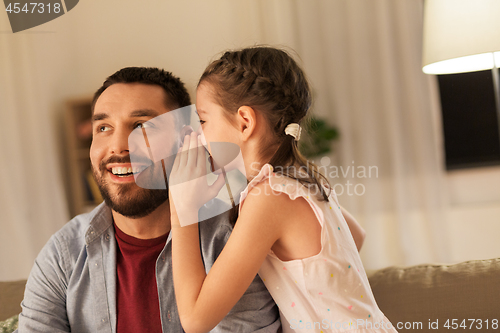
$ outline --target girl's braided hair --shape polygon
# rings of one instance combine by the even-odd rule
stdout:
[[[304,73],[292,57],[285,51],[270,47],[259,46],[233,51],[226,51],[220,59],[213,61],[206,69],[200,79],[198,84],[207,83],[212,87],[213,96],[217,102],[226,111],[229,121],[241,106],[248,106],[261,113],[267,121],[268,126],[273,135],[267,138],[261,143],[263,159],[273,166],[274,170],[297,180],[310,188],[314,187],[319,199],[327,201],[329,194],[325,190],[322,184],[330,191],[330,187],[326,178],[320,174],[316,166],[305,159],[298,149],[297,142],[292,136],[284,134],[286,126],[291,123],[300,123],[305,117],[312,101],[309,85]]]

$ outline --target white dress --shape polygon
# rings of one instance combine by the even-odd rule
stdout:
[[[279,308],[283,326],[283,332],[306,332],[310,333],[343,332],[397,332],[377,306],[355,244],[347,224],[343,216],[335,193],[332,190],[328,201],[319,201],[314,193],[294,179],[274,173],[271,165],[266,164],[241,194],[240,210],[249,191],[260,182],[268,181],[273,190],[286,193],[293,200],[301,196],[309,203],[321,225],[321,251],[316,255],[306,258],[283,262],[271,250],[259,271],[260,276]]]

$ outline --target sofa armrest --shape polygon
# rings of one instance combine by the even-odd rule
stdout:
[[[395,327],[398,322],[406,323],[421,322],[424,330],[428,329],[429,321],[434,322],[438,319],[439,331],[446,330],[443,326],[447,319],[457,319],[459,326],[463,319],[489,319],[490,324],[493,319],[500,320],[500,285],[499,281],[500,271],[500,258],[487,260],[477,260],[448,265],[420,265],[409,267],[391,267],[377,271],[369,276],[369,280],[378,305]]]

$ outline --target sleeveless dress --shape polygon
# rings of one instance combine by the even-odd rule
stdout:
[[[341,211],[336,195],[332,189],[328,202],[318,200],[314,192],[294,179],[274,173],[271,165],[265,164],[257,175],[240,195],[240,212],[248,192],[260,182],[268,182],[274,191],[286,193],[293,200],[302,197],[308,202],[321,226],[321,251],[316,255],[303,259],[282,261],[271,250],[258,273],[280,309],[283,332],[306,332],[310,333],[343,332],[359,333],[372,332],[397,332],[377,306],[353,238]]]

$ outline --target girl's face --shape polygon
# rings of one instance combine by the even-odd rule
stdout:
[[[238,132],[234,125],[230,122],[224,109],[217,103],[213,97],[211,84],[206,83],[201,83],[198,87],[196,95],[196,108],[200,119],[201,127],[203,133],[202,140],[203,144],[207,144],[210,153],[212,153],[210,145],[211,142],[225,142],[234,143],[240,146],[241,143],[239,139]]]

